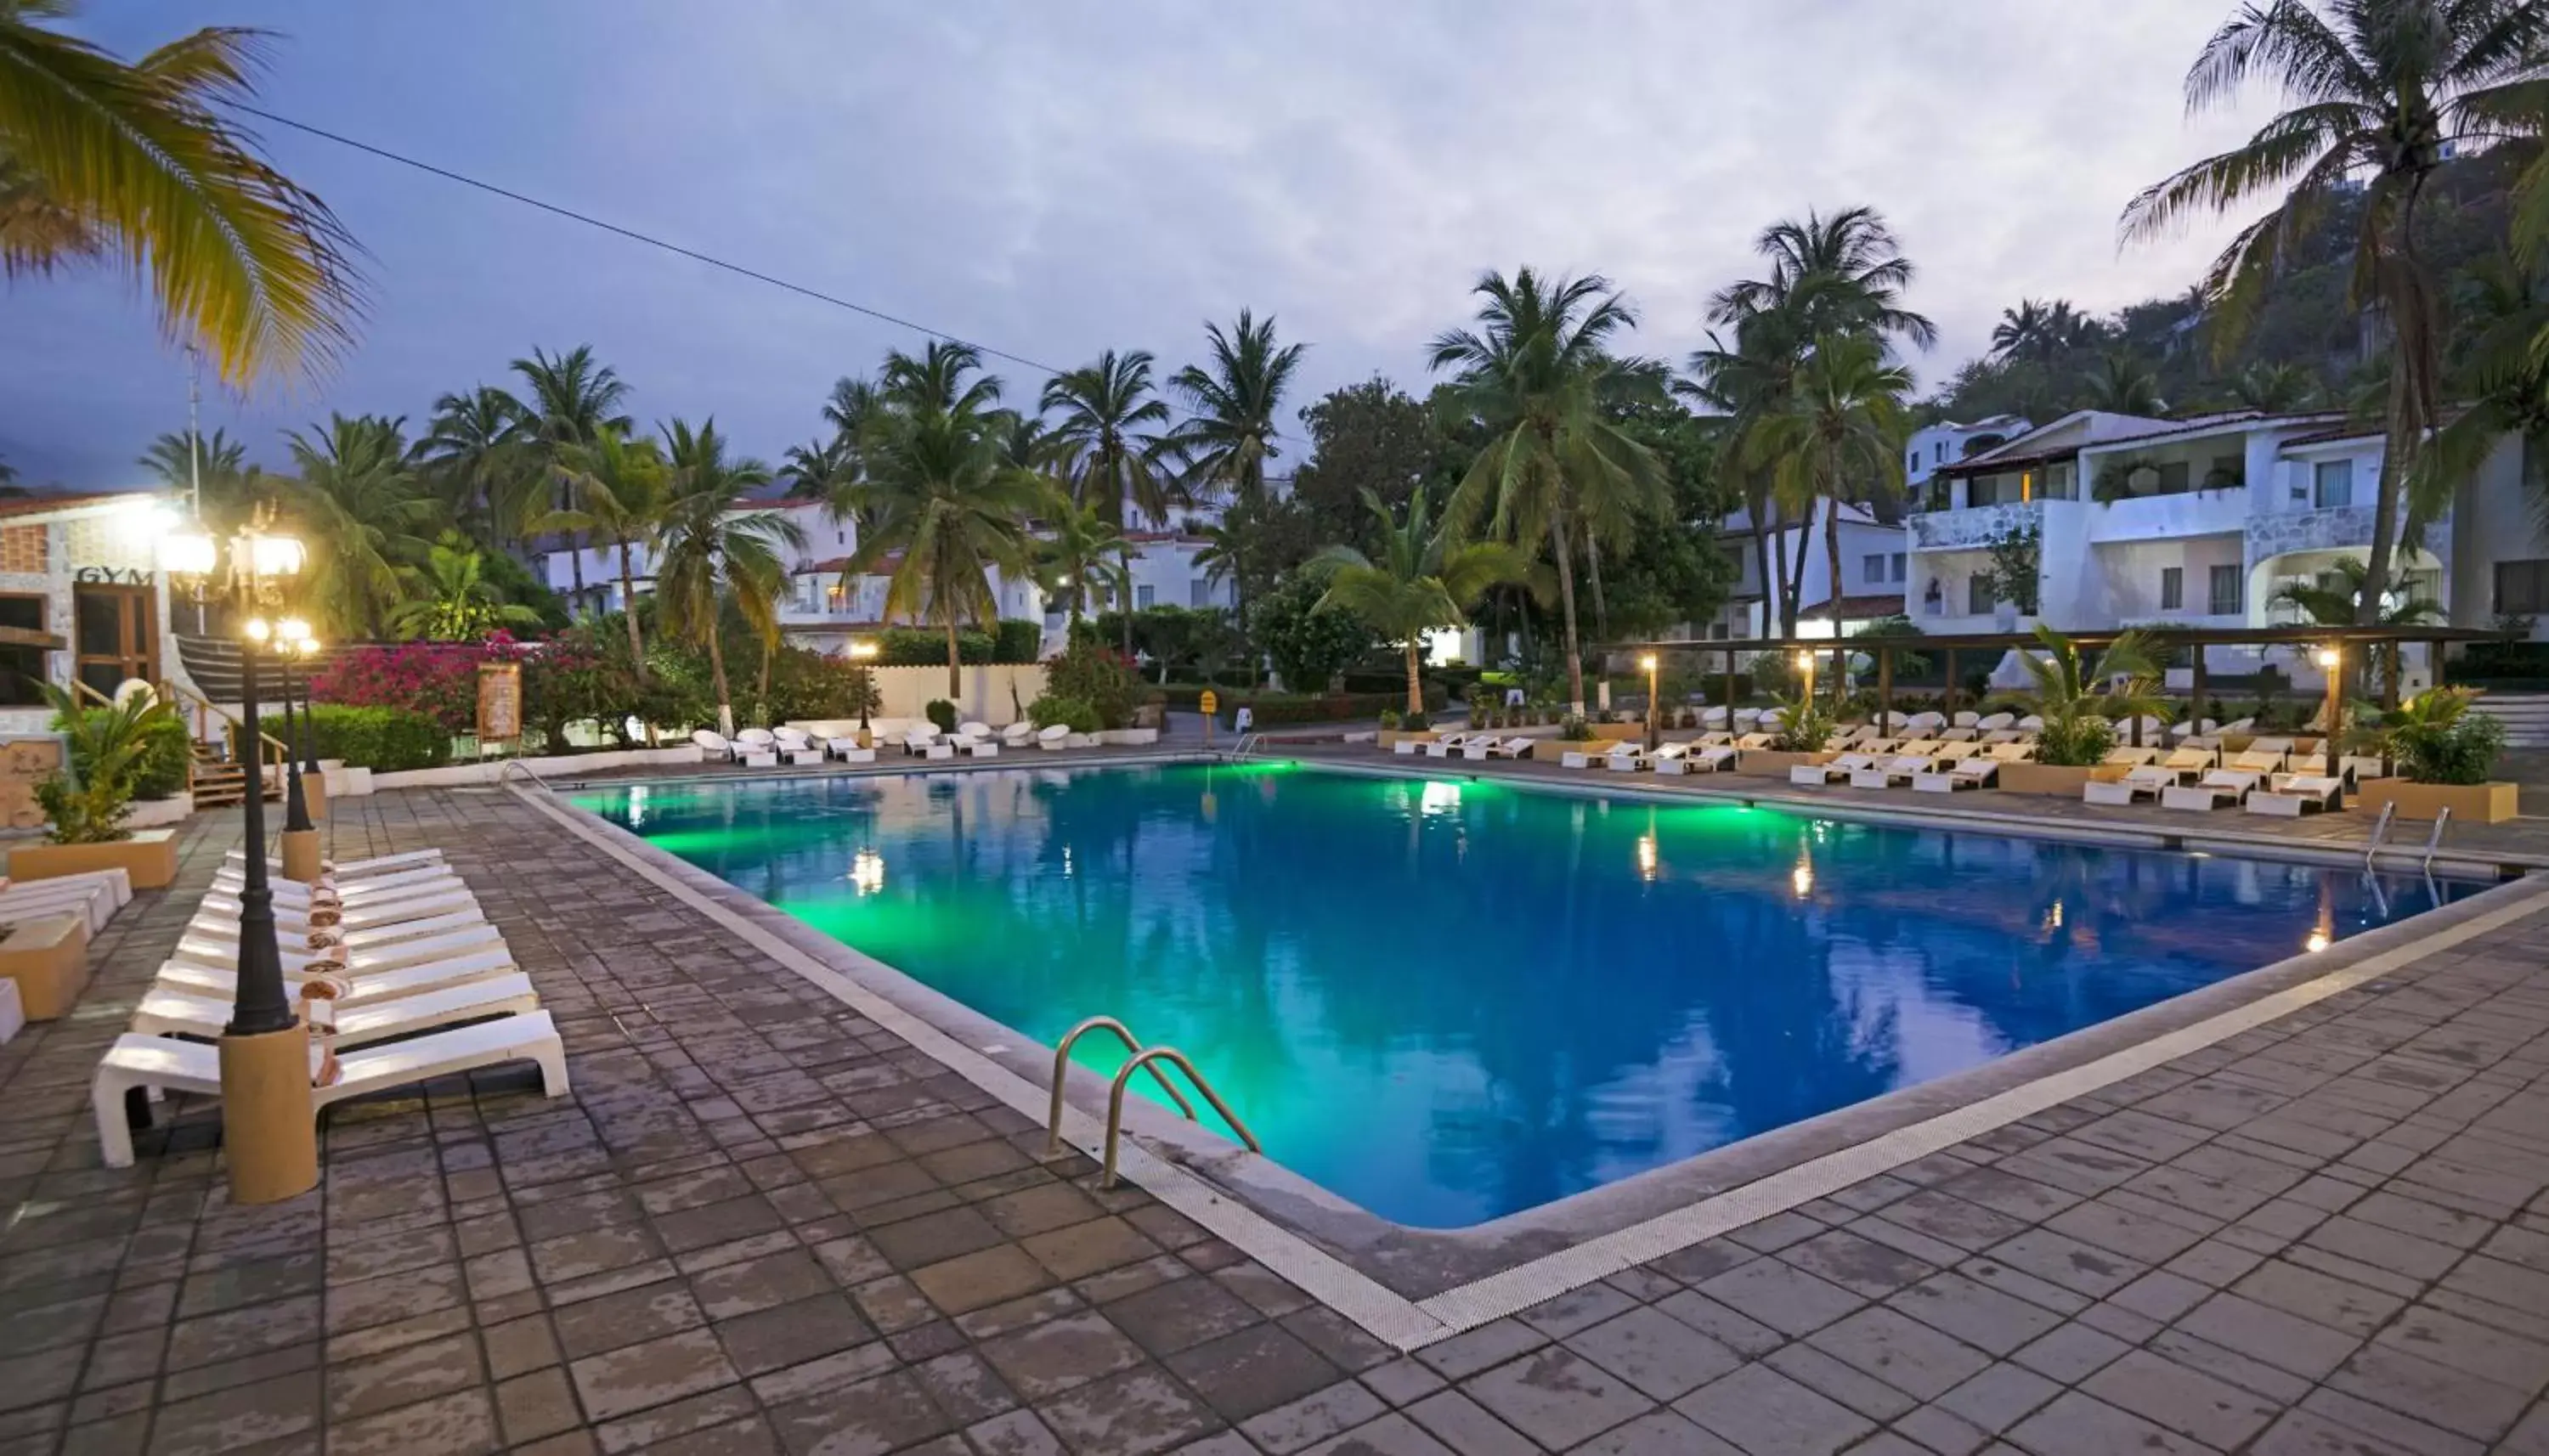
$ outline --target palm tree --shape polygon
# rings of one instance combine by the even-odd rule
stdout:
[[[913,412],[932,411],[988,416],[997,410],[1002,385],[997,377],[982,373],[981,350],[969,344],[933,339],[918,357],[892,350],[881,371],[881,382],[869,404],[870,410]]]
[[[721,732],[731,736],[735,722],[720,639],[721,601],[728,588],[735,590],[748,621],[752,620],[751,592],[786,576],[784,551],[802,546],[802,530],[781,510],[735,508],[738,496],[771,481],[769,467],[750,457],[727,458],[726,443],[709,419],[696,429],[677,417],[666,426],[668,469],[658,546],[656,599],[662,628],[708,648]]]
[[[591,443],[606,425],[624,434],[633,432],[633,420],[617,411],[629,389],[611,367],[597,363],[591,345],[581,344],[553,358],[537,347],[529,358],[513,359],[509,367],[525,382],[530,399],[519,403],[539,468],[536,478],[546,489],[532,492],[522,504],[526,514],[573,506],[559,459],[564,446]],[[574,608],[584,607],[585,588],[582,554],[585,543],[580,535],[569,540]]]
[[[2336,626],[2354,624],[2368,567],[2361,558],[2341,557],[2313,582],[2289,582],[2270,597],[2270,605],[2293,608],[2313,624]],[[2407,592],[2385,593],[2374,626],[2408,626],[2447,620],[2447,611],[2434,599],[2415,594],[2412,583]],[[2383,646],[2385,682],[2399,683],[2401,646],[2393,641]]]
[[[1995,325],[1990,340],[1992,354],[2006,358],[2031,357],[2042,351],[2049,339],[2044,307],[2032,299],[2024,301],[2016,309],[2005,309],[2000,322]]]
[[[1121,562],[1128,547],[1120,530],[1094,506],[1077,503],[1057,489],[1041,510],[1047,528],[1038,546],[1039,584],[1046,592],[1064,598],[1073,636],[1084,617],[1085,602],[1093,590],[1116,591],[1129,608],[1130,592]],[[1130,610],[1125,615],[1129,632]]]
[[[2256,363],[2249,365],[2229,381],[2229,394],[2238,407],[2270,414],[2300,410],[2315,403],[2319,392],[2317,380],[2308,367],[2294,362]]]
[[[1333,545],[1314,558],[1309,569],[1325,575],[1329,586],[1314,609],[1340,608],[1361,617],[1377,635],[1403,644],[1409,715],[1425,711],[1420,668],[1424,636],[1428,629],[1464,624],[1469,610],[1494,586],[1523,583],[1531,574],[1530,558],[1503,542],[1458,542],[1451,528],[1430,518],[1425,487],[1417,487],[1403,522],[1395,519],[1375,491],[1364,491],[1365,502],[1376,519],[1381,552],[1377,562],[1351,546]]]
[[[1593,397],[1609,362],[1604,343],[1636,322],[1633,309],[1598,275],[1544,280],[1527,266],[1508,279],[1489,272],[1472,291],[1482,298],[1476,329],[1448,329],[1431,346],[1433,368],[1455,368],[1459,396],[1491,435],[1450,500],[1446,519],[1461,532],[1491,508],[1490,534],[1515,542],[1546,536],[1557,568],[1572,712],[1584,713],[1581,649],[1577,625],[1572,545],[1587,497],[1601,493],[1658,513],[1670,492],[1652,452],[1601,413]]]
[[[1729,325],[1753,315],[1784,308],[1798,311],[1804,336],[1865,330],[1900,337],[1924,349],[1934,346],[1938,332],[1929,318],[1901,307],[1901,297],[1916,272],[1882,215],[1870,206],[1847,207],[1828,217],[1810,211],[1804,221],[1784,220],[1763,229],[1754,248],[1773,263],[1769,279],[1740,281],[1719,292],[1711,303],[1710,321]]]
[[[2145,634],[2131,629],[2116,637],[2092,667],[2072,640],[2042,622],[2033,631],[2046,650],[2045,657],[2022,651],[2018,658],[2033,682],[2038,713],[2043,718],[2040,759],[2051,764],[2076,766],[2095,763],[2106,754],[2112,738],[2110,720],[2122,717],[2162,716],[2168,707],[2155,691],[2159,670]]]
[[[2431,439],[2405,488],[2410,503],[2408,545],[2448,500],[2454,484],[2470,478],[2509,433],[2520,437],[2520,465],[2537,529],[2549,530],[2549,353],[2537,342],[2549,336],[2549,290],[2538,271],[2507,253],[2481,259],[2464,274],[2462,299],[2467,353],[2452,382],[2453,397],[2467,403]]]
[[[1887,363],[1884,343],[1870,332],[1821,336],[1799,371],[1783,409],[1762,421],[1749,446],[1773,464],[1779,495],[1811,524],[1819,504],[1824,514],[1831,610],[1837,636],[1841,630],[1842,568],[1840,522],[1843,504],[1889,499],[1900,491],[1905,476],[1904,443],[1909,428],[1904,403],[1914,384],[1909,370]],[[1842,674],[1834,674],[1836,697],[1843,692]]]
[[[571,506],[533,519],[539,531],[562,531],[600,540],[615,549],[622,610],[635,679],[642,687],[648,675],[634,592],[633,549],[652,539],[665,520],[668,470],[662,453],[652,439],[627,439],[617,427],[605,423],[590,442],[564,445],[558,453],[559,465],[569,480]]]
[[[229,439],[219,427],[193,448],[187,431],[161,433],[136,462],[173,490],[186,493],[200,479],[204,518],[220,535],[235,529],[272,490],[259,467],[245,463],[243,442]]]
[[[222,379],[240,388],[263,376],[315,373],[349,343],[362,288],[350,261],[358,246],[323,202],[274,170],[247,135],[234,130],[220,108],[252,101],[270,37],[248,28],[205,28],[129,62],[55,28],[73,9],[68,0],[11,0],[0,6],[0,270],[14,276],[110,258],[153,292],[164,334],[208,349]]]
[[[473,536],[490,545],[509,541],[534,508],[522,500],[526,483],[536,497],[538,481],[529,449],[531,426],[520,404],[503,389],[481,385],[466,393],[445,393],[435,401],[433,417],[420,450],[441,484],[445,507]]]
[[[502,626],[538,626],[541,617],[531,607],[506,602],[500,590],[483,577],[483,559],[473,540],[456,531],[447,531],[429,547],[421,583],[425,594],[398,603],[388,614],[389,625],[403,637],[435,641],[476,641]]]
[[[1165,526],[1181,498],[1175,481],[1159,464],[1160,436],[1140,432],[1170,422],[1170,407],[1152,392],[1153,355],[1140,349],[1120,356],[1108,349],[1093,363],[1056,375],[1041,393],[1040,410],[1058,417],[1042,439],[1046,454],[1059,471],[1077,504],[1093,509],[1119,530],[1136,514],[1156,526]]]
[[[1719,470],[1733,475],[1750,521],[1758,573],[1766,603],[1775,597],[1781,605],[1780,631],[1791,638],[1796,634],[1799,592],[1787,588],[1788,570],[1785,531],[1777,522],[1773,460],[1753,442],[1764,422],[1784,410],[1802,351],[1790,336],[1793,320],[1782,311],[1747,316],[1736,321],[1732,346],[1712,331],[1708,345],[1690,355],[1687,393],[1723,413],[1724,439],[1716,458]],[[1764,630],[1770,627],[1765,605]]]
[[[1267,461],[1279,457],[1277,420],[1282,399],[1299,364],[1304,345],[1275,345],[1275,319],[1271,316],[1260,321],[1244,308],[1229,334],[1217,324],[1206,323],[1212,367],[1186,365],[1169,381],[1193,413],[1169,434],[1164,443],[1180,455],[1184,465],[1182,484],[1190,496],[1257,501],[1264,497]]]
[[[329,635],[340,639],[373,639],[381,634],[387,612],[404,597],[404,581],[428,555],[426,532],[440,513],[439,503],[422,489],[403,432],[402,418],[332,414],[326,428],[313,436],[290,430],[285,436],[298,479],[286,487],[285,500],[308,553],[308,590]]]
[[[2156,376],[2121,351],[2105,354],[2099,368],[2082,375],[2086,408],[2132,415],[2162,415],[2168,407],[2159,394]]]
[[[846,518],[853,513],[849,499],[858,482],[858,465],[855,447],[844,437],[838,434],[788,447],[778,476],[785,482],[789,499],[822,502],[830,506],[835,519]]]
[[[2426,438],[2441,423],[2443,307],[2432,265],[2419,251],[2414,229],[2427,185],[2453,149],[2544,135],[2549,118],[2539,99],[2542,43],[2549,12],[2538,0],[2347,0],[2323,15],[2305,0],[2251,0],[2212,37],[2188,73],[2185,88],[2190,111],[2228,102],[2253,79],[2293,101],[2240,146],[2191,165],[2136,196],[2122,218],[2128,241],[2170,233],[2196,214],[2241,211],[2280,191],[2280,202],[2238,231],[2208,272],[2204,289],[2215,301],[2216,347],[2230,346],[2285,261],[2285,247],[2342,209],[2355,210],[2350,302],[2380,317],[2389,338],[2386,444],[2357,622],[2374,622],[2388,588],[2404,488]],[[2549,204],[2540,161],[2532,162],[2517,201],[2516,236],[2537,237]]]

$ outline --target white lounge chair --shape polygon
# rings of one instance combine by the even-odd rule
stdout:
[[[2033,760],[2037,751],[2034,745],[2014,740],[1983,745],[1981,756],[2002,763],[2028,763]]]
[[[778,766],[780,751],[775,735],[764,729],[752,728],[743,730],[734,736],[733,745],[738,760],[748,768],[769,768]]]
[[[901,743],[907,754],[931,760],[952,760],[957,752],[953,743],[942,740],[933,728],[914,728],[904,735]]]
[[[370,951],[348,953],[344,958],[344,972],[357,975],[487,950],[503,948],[503,939],[492,924],[483,923],[436,935],[414,938]],[[237,943],[189,927],[171,953],[171,958],[220,969],[236,965]],[[286,975],[304,974],[316,960],[325,969],[331,959],[285,944],[278,949]]]
[[[449,933],[470,930],[485,924],[483,912],[474,906],[431,917],[348,932],[333,927],[315,933],[333,937],[349,956],[378,954],[403,942],[439,936]],[[236,945],[239,935],[239,923],[234,919],[198,915],[188,926],[189,935]],[[278,947],[298,952],[314,948],[313,930],[304,924],[277,920]]]
[[[10,879],[0,874],[0,895],[28,891],[58,890],[99,887],[105,888],[119,907],[130,902],[133,894],[129,872],[120,866],[75,872],[37,879]]]
[[[335,925],[349,931],[431,918],[461,910],[477,910],[475,896],[455,881],[452,887],[430,893],[385,900],[371,899],[349,903],[339,902],[335,907]],[[218,887],[208,891],[197,907],[196,918],[235,923],[243,908],[237,893]],[[278,923],[290,922],[306,930],[323,907],[311,901],[277,901],[272,908]]]
[[[2307,813],[2326,812],[2337,808],[2343,786],[2342,778],[2321,774],[2286,774],[2273,776],[2269,781],[2270,787],[2250,792],[2243,806],[2248,813],[2297,818]]]
[[[1841,754],[1820,765],[1802,764],[1790,766],[1789,778],[1792,783],[1810,786],[1822,786],[1838,780],[1846,780],[1853,773],[1878,767],[1881,761],[1872,754],[1852,752]]]
[[[1986,734],[1997,731],[2015,730],[2017,723],[2016,716],[2005,711],[1978,717],[1971,725]]]
[[[2119,746],[2110,750],[2104,760],[2105,765],[2134,768],[2146,766],[2156,762],[2161,756],[2158,748],[2137,748],[2126,746]]]
[[[66,883],[51,889],[52,880],[24,882],[0,894],[0,924],[63,915],[76,915],[85,920],[92,935],[104,929],[120,907],[111,886],[93,881]]]
[[[781,727],[771,731],[778,751],[791,765],[802,766],[819,765],[824,758],[823,750],[811,737],[801,730],[788,727]]]
[[[2218,756],[2210,750],[2189,746],[2173,750],[2157,761],[2154,767],[2166,771],[2179,782],[2192,782],[2219,765]]]
[[[1988,787],[1996,777],[2001,761],[1987,756],[1970,756],[1949,760],[1941,760],[1932,770],[1912,775],[1911,786],[1917,791],[1947,792]]]
[[[1067,747],[1072,734],[1068,726],[1063,724],[1054,724],[1039,730],[1036,736],[1037,745],[1043,752],[1060,752]]]
[[[2163,790],[2180,784],[2180,775],[2173,771],[2153,765],[2135,765],[2120,779],[2111,781],[2091,780],[2082,784],[2084,803],[2114,806],[2128,806],[2138,802],[2156,801]]]
[[[2167,809],[2207,811],[2239,806],[2262,780],[2262,774],[2223,769],[2209,772],[2193,785],[2172,785],[2163,789],[2160,796],[2160,806]]]
[[[516,972],[477,981],[462,982],[407,997],[339,1008],[332,1000],[313,1000],[307,1003],[314,1021],[333,1033],[340,1049],[489,1017],[527,1014],[540,1008],[527,975]],[[143,994],[129,1029],[140,1035],[219,1038],[234,1009],[232,1001],[160,984]]]
[[[1648,757],[1648,767],[1659,773],[1666,772],[1664,766],[1668,763],[1679,766],[1695,746],[1685,741],[1660,742]]]
[[[1675,775],[1696,773],[1730,772],[1736,764],[1739,752],[1730,745],[1693,745],[1687,752],[1675,758],[1658,760],[1653,767],[1657,774]]]
[[[1755,730],[1742,733],[1735,740],[1733,746],[1742,751],[1769,750],[1776,741],[1776,733]]]
[[[1026,719],[1019,719],[999,729],[999,737],[1004,748],[1021,750],[1035,746],[1037,731],[1033,723]]]
[[[1848,775],[1852,787],[1873,788],[1887,788],[1907,784],[1919,774],[1935,772],[1936,759],[1927,755],[1909,754],[1892,758],[1873,768],[1855,770]]]
[[[735,744],[712,730],[699,729],[690,734],[692,742],[701,748],[707,761],[713,762],[734,762],[739,758]]]
[[[2287,766],[2287,755],[2279,750],[2262,750],[2253,745],[2247,750],[2230,755],[2223,762],[2223,767],[2232,771],[2264,776],[2284,772]]]
[[[332,1103],[429,1079],[524,1058],[538,1064],[546,1097],[564,1095],[569,1085],[562,1042],[546,1011],[536,1011],[338,1054],[338,1079],[311,1090],[314,1112]],[[220,1053],[216,1046],[129,1034],[120,1037],[101,1061],[92,1083],[92,1103],[105,1164],[112,1167],[131,1166],[135,1158],[125,1109],[126,1092],[141,1086],[218,1097],[221,1089]],[[320,1053],[314,1042],[312,1060],[315,1075]]]
[[[346,861],[325,861],[322,867],[344,883],[385,873],[400,873],[442,864],[445,859],[439,847]],[[224,858],[227,864],[237,866],[245,864],[245,855],[242,849],[234,846]],[[278,870],[281,866],[281,860],[269,858],[269,865]]]
[[[1608,748],[1591,752],[1577,751],[1566,751],[1560,757],[1560,767],[1568,769],[1582,769],[1591,767],[1598,762],[1607,759],[1609,752]]]
[[[1424,753],[1426,757],[1437,759],[1447,759],[1455,752],[1463,748],[1474,739],[1482,739],[1488,735],[1463,732],[1455,732],[1438,737],[1424,744]]]
[[[1643,746],[1632,741],[1624,741],[1604,757],[1605,767],[1614,772],[1633,772],[1649,767],[1650,757]]]
[[[279,876],[270,876],[266,886],[275,906],[303,909],[330,897],[342,909],[376,912],[468,891],[464,879],[448,871],[418,871],[415,876],[382,876],[345,886],[331,886],[331,896],[319,895],[316,886]],[[236,899],[244,891],[244,876],[225,869],[217,872],[206,893]]]
[[[479,982],[515,972],[519,968],[502,945],[350,977],[341,977],[349,990],[340,1000],[345,1005],[359,1005],[394,1000],[456,984]],[[237,991],[235,970],[176,960],[162,962],[153,983],[194,994],[230,999]],[[287,988],[296,991],[308,976],[288,968],[284,977]]]
[[[876,763],[876,750],[871,746],[862,746],[855,734],[830,737],[822,740],[822,752],[825,757],[847,763]]]

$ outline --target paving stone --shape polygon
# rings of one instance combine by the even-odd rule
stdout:
[[[1082,1386],[1036,1408],[1039,1415],[1072,1451],[1112,1456],[1148,1456],[1210,1431],[1219,1422],[1209,1409],[1157,1369],[1139,1369]]]
[[[1935,1276],[1889,1298],[1887,1306],[1996,1356],[2005,1356],[2062,1322],[2056,1316],[1951,1271]]]
[[[2236,1295],[2224,1294],[2210,1298],[2176,1322],[2185,1331],[2265,1363],[2313,1379],[2322,1378],[2337,1368],[2360,1342],[2354,1337]]]
[[[506,1444],[518,1446],[581,1426],[584,1418],[564,1370],[554,1367],[521,1375],[495,1387],[495,1402],[499,1426]]]
[[[2145,1351],[2130,1351],[2081,1384],[2082,1390],[2124,1410],[2133,1411],[2179,1433],[2224,1450],[2234,1449],[2271,1423],[2279,1407],[2203,1373]]]
[[[1898,1389],[1868,1375],[1804,1342],[1793,1342],[1770,1354],[1762,1363],[1878,1423],[1888,1422],[1912,1410],[1918,1403]]]
[[[934,1306],[950,1315],[960,1315],[1030,1293],[1053,1282],[1053,1275],[1017,1245],[1002,1244],[911,1271],[909,1279]]]
[[[2059,1389],[2054,1383],[2012,1363],[2004,1362],[1988,1367],[1939,1397],[1937,1404],[1984,1430],[1996,1433],[2006,1430],[2050,1399]]]
[[[1444,1391],[1408,1406],[1402,1413],[1463,1456],[1534,1456],[1538,1446],[1460,1391]]]
[[[1564,1346],[1611,1372],[1652,1400],[1669,1402],[1736,1369],[1743,1360],[1726,1346],[1656,1309],[1640,1307],[1567,1337]]]
[[[1991,1364],[1989,1356],[1890,1309],[1880,1307],[1855,1314],[1808,1337],[1809,1344],[1922,1401],[1934,1400]]]
[[[1360,1384],[1342,1382],[1265,1410],[1243,1421],[1240,1428],[1256,1448],[1276,1456],[1284,1456],[1384,1415],[1388,1408],[1383,1401]]]
[[[2009,1433],[2013,1443],[2036,1456],[2205,1456],[2205,1447],[2077,1391],[2064,1393]]]
[[[1672,1411],[1654,1411],[1618,1427],[1574,1448],[1573,1456],[1740,1456],[1744,1454]]]
[[[1565,1348],[1538,1350],[1463,1382],[1462,1389],[1508,1423],[1547,1447],[1559,1448],[1574,1445],[1652,1408],[1652,1403],[1621,1378]]]
[[[679,1282],[666,1282],[632,1289],[564,1307],[555,1313],[554,1325],[561,1348],[569,1360],[703,1325],[707,1320],[688,1288]]]
[[[1780,1259],[1866,1299],[1878,1299],[1937,1272],[1935,1265],[1846,1229],[1830,1229],[1780,1251]]]
[[[2524,1393],[2388,1343],[2377,1342],[2364,1347],[2327,1381],[2328,1388],[2473,1439],[2492,1440],[2512,1426],[2527,1403]]]
[[[1826,1324],[1866,1303],[1860,1296],[1775,1258],[1751,1262],[1696,1286],[1700,1293],[1788,1335],[1800,1335]]]
[[[1391,1413],[1308,1449],[1308,1456],[1453,1456],[1452,1451],[1402,1414]]]
[[[1039,1232],[1022,1238],[1018,1247],[1059,1280],[1071,1281],[1145,1259],[1161,1252],[1161,1246],[1122,1217],[1106,1217]]]
[[[1777,1331],[1693,1291],[1685,1291],[1657,1303],[1653,1308],[1713,1338],[1743,1357],[1753,1358],[1767,1353],[1782,1344],[1786,1338]]]
[[[1031,1410],[1012,1410],[967,1427],[966,1437],[983,1456],[1061,1456],[1065,1449],[1060,1441]]]
[[[495,1449],[500,1441],[495,1414],[486,1391],[472,1389],[330,1426],[328,1443],[330,1452],[350,1456],[472,1456]]]
[[[1339,1383],[1345,1375],[1297,1338],[1274,1324],[1253,1326],[1174,1354],[1163,1363],[1227,1421],[1237,1423]]]
[[[919,1362],[911,1370],[935,1403],[957,1422],[970,1424],[1018,1406],[1016,1397],[987,1362],[970,1350],[956,1350]]]
[[[933,1405],[916,1379],[906,1373],[897,1372],[820,1393],[777,1408],[768,1412],[771,1424],[789,1450],[799,1456],[870,1456],[910,1446],[951,1429],[948,1417]]]
[[[1168,1355],[1259,1322],[1264,1317],[1208,1279],[1184,1279],[1151,1289],[1111,1304],[1106,1309],[1106,1318],[1156,1357]]]
[[[1830,1456],[1876,1429],[1873,1422],[1763,1364],[1750,1364],[1674,1403],[1674,1410],[1751,1456]]]
[[[1101,1316],[1091,1313],[1048,1321],[983,1342],[980,1349],[1013,1389],[1033,1403],[1083,1384],[1143,1363],[1143,1350]]]
[[[848,1299],[836,1294],[825,1294],[717,1322],[713,1331],[738,1374],[749,1377],[808,1361],[876,1338],[877,1333]]]
[[[262,1441],[275,1441],[319,1428],[323,1415],[322,1375],[315,1369],[224,1389],[162,1406],[153,1422],[148,1456],[208,1456]]]
[[[1608,1283],[1595,1283],[1563,1294],[1522,1312],[1517,1318],[1549,1337],[1559,1340],[1636,1307],[1639,1302]]]
[[[2018,1350],[2012,1358],[2018,1363],[2062,1384],[2075,1384],[2130,1348],[2123,1341],[2087,1325],[2071,1321]]]
[[[346,1420],[479,1384],[482,1380],[477,1339],[466,1332],[409,1346],[367,1359],[334,1362],[325,1371],[330,1420]]]
[[[727,1360],[713,1332],[696,1328],[573,1361],[569,1367],[584,1408],[597,1419],[604,1419],[732,1382],[740,1378]]]

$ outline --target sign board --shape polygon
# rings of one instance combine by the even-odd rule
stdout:
[[[1216,692],[1208,688],[1199,695],[1199,710],[1206,718],[1217,714],[1218,700]]]
[[[482,744],[509,742],[521,738],[521,682],[519,665],[515,663],[481,663],[478,668],[476,715],[477,736]]]

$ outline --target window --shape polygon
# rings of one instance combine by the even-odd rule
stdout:
[[[2212,458],[2201,488],[2207,490],[2236,489],[2244,485],[2244,457],[2239,455],[2220,455]]]
[[[0,646],[0,706],[19,707],[43,706],[46,701],[42,688],[46,681],[46,650],[27,646]],[[34,595],[0,595],[0,626],[41,632],[45,629],[46,597]]]
[[[1710,637],[1714,640],[1729,640],[1731,636],[1730,626],[1727,622],[1720,620],[1710,624]]]
[[[2160,609],[2166,611],[2182,610],[2184,605],[2184,572],[2182,567],[2169,567],[2161,569],[2160,580]]]
[[[2077,496],[2074,465],[2067,461],[2050,464],[2046,469],[2042,495],[2047,499],[2072,500]]]
[[[1944,441],[1935,441],[1933,445],[1933,463],[1942,463],[1945,459],[1946,446]]]
[[[2549,611],[2549,558],[2499,562],[2496,566],[2494,611],[2498,614],[2535,614]]]
[[[1200,608],[1212,605],[1212,585],[1209,579],[1204,577],[1191,578],[1189,586],[1190,592],[1189,603],[1191,607]]]
[[[2318,510],[2352,505],[2353,462],[2349,459],[2318,462],[2313,469],[2313,504]]]
[[[1902,584],[1907,581],[1907,553],[1897,552],[1890,556],[1890,579],[1893,584]]]
[[[2210,592],[2209,612],[2215,615],[2233,614],[2242,611],[2241,567],[2235,563],[2211,566],[2209,576]]]
[[[1862,566],[1862,578],[1865,583],[1871,585],[1881,585],[1886,581],[1887,557],[1880,553],[1864,555]]]
[[[1968,613],[1979,615],[1993,612],[1997,603],[1992,592],[1990,579],[1984,576],[1977,575],[1968,579]]]
[[[1135,590],[1135,606],[1137,610],[1150,608],[1154,603],[1156,592],[1152,585],[1138,585]]]
[[[1997,503],[2000,498],[2000,479],[1996,477],[1976,476],[1970,482],[1968,488],[1968,504],[1972,506],[1983,506]]]
[[[1907,453],[1907,471],[1917,473],[1921,465],[1920,452],[1916,446]]]
[[[2184,460],[2160,464],[2157,468],[2157,483],[2154,494],[2163,495],[2186,494],[2190,488],[2190,464]]]

